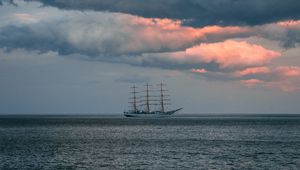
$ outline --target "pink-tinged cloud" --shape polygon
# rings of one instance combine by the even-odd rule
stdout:
[[[279,66],[281,67],[277,67],[276,70],[278,74],[278,75],[286,77],[299,77],[300,80],[300,67],[294,66]]]
[[[240,80],[241,83],[247,86],[255,86],[255,85],[264,83],[264,81],[257,79],[249,79],[247,80]]]
[[[174,51],[179,51],[197,45],[201,43],[210,43],[223,41],[232,38],[247,37],[256,36],[263,37],[269,39],[274,39],[280,41],[287,41],[287,36],[289,30],[300,30],[300,20],[291,20],[275,23],[252,27],[230,26],[223,27],[221,26],[208,26],[201,28],[196,28],[182,25],[182,21],[178,20],[167,19],[151,18],[146,18],[134,16],[126,15],[120,15],[119,18],[120,21],[130,29],[124,29],[127,30],[134,29],[131,31],[137,39],[133,39],[133,41],[129,41],[128,46],[132,45],[129,47],[134,48],[140,47],[144,44],[148,44],[149,47],[156,46],[161,49],[168,48]]]
[[[266,68],[261,67],[263,68],[257,69],[261,71],[256,70],[252,72],[250,70],[253,68],[245,69],[249,71],[246,71],[247,73],[251,73],[251,75],[255,77],[262,74],[266,75],[264,77],[260,76],[261,79],[256,78],[248,80],[241,80],[240,82],[245,85],[248,86],[262,85],[266,87],[278,89],[281,89],[282,91],[291,92],[300,90],[300,67],[294,66],[280,66],[272,69]]]
[[[282,27],[291,28],[300,28],[300,20],[290,20],[286,21],[279,22],[276,24]]]
[[[140,51],[146,53],[147,51],[141,49],[147,48],[150,50],[147,52],[164,52],[181,51],[191,47],[197,45],[202,42],[211,42],[222,41],[234,37],[238,37],[249,32],[248,28],[237,27],[233,26],[224,27],[218,26],[209,26],[201,28],[195,28],[187,26],[183,26],[181,21],[168,19],[148,18],[137,17],[137,16],[120,15],[118,19],[124,26],[121,27],[122,31],[128,32],[130,39],[127,43],[122,45],[119,49],[123,52],[131,51],[136,52]]]
[[[236,26],[228,26],[224,27],[220,26],[208,26],[201,28],[196,28],[187,26],[183,26],[181,21],[179,20],[175,20],[164,18],[166,19],[152,18],[145,18],[134,16],[127,16],[125,17],[130,17],[130,20],[125,23],[133,26],[137,26],[144,29],[145,28],[159,28],[160,30],[175,31],[185,31],[187,32],[189,36],[202,37],[203,37],[210,34],[237,34],[246,33],[250,31],[249,28]],[[120,19],[124,19],[125,16],[120,16]]]
[[[241,71],[236,71],[234,74],[235,76],[240,77],[248,75],[266,74],[270,73],[271,72],[270,68],[266,67],[267,66],[263,66],[261,67],[257,67],[247,68]]]
[[[283,67],[273,68],[267,65],[275,58],[281,56],[280,52],[264,48],[263,46],[256,44],[252,44],[245,41],[226,40],[226,39],[236,37],[242,37],[242,35],[251,36],[256,36],[269,37],[281,40],[281,36],[285,34],[287,30],[294,29],[298,29],[300,21],[289,21],[264,25],[255,27],[231,27],[209,26],[201,28],[194,28],[182,25],[181,21],[166,19],[150,19],[137,17],[130,23],[137,26],[141,29],[137,33],[138,36],[147,41],[158,42],[155,40],[160,39],[159,43],[170,44],[190,43],[194,45],[183,50],[178,50],[178,52],[155,53],[143,55],[146,59],[153,58],[159,58],[170,60],[172,64],[185,65],[184,68],[189,65],[193,67],[189,70],[197,74],[222,80],[226,79],[236,81],[248,86],[261,86],[274,88],[278,88],[285,91],[290,91],[298,88],[293,78],[299,76],[300,72],[297,67]],[[209,70],[211,62],[217,64],[218,68],[214,66],[213,70]],[[275,35],[269,34],[275,31],[280,33]],[[251,79],[245,79],[247,76],[251,76]],[[200,68],[195,67],[198,63]]]
[[[207,73],[208,71],[207,70],[202,68],[203,69],[192,69],[191,71],[194,73]]]
[[[279,57],[281,54],[278,52],[266,49],[264,47],[257,45],[248,43],[244,41],[239,41],[227,40],[227,41],[215,43],[211,43],[209,44],[203,43],[197,46],[188,49],[183,53],[176,53],[172,55],[172,58],[176,59],[180,61],[192,61],[195,63],[211,63],[213,62],[219,64],[221,69],[230,68],[237,68],[252,67],[264,65],[270,62],[274,58]]]

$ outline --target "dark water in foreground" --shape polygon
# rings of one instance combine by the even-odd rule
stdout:
[[[111,117],[62,117],[40,117],[36,116],[30,117],[10,117],[0,116],[0,169],[300,169],[300,116],[276,116],[228,116],[198,117],[184,117],[157,119],[140,119]]]

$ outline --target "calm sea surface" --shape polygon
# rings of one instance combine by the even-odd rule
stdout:
[[[214,116],[180,117],[153,119],[142,119],[115,117],[83,116],[0,116],[0,169],[300,169],[300,116],[291,115],[287,116],[281,115],[257,116]]]

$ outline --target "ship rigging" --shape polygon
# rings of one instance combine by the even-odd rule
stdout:
[[[137,86],[133,86],[131,87],[132,91],[130,92],[132,96],[129,101],[130,107],[129,111],[124,112],[124,116],[129,117],[142,117],[169,116],[182,109],[183,108],[181,108],[174,110],[166,111],[167,106],[171,105],[170,100],[170,95],[167,94],[168,90],[165,89],[166,85],[162,83],[158,84],[159,88],[159,90],[153,90],[152,86],[147,83],[144,87],[146,89],[142,91],[138,91],[138,87]],[[159,92],[159,95],[152,95],[156,93]]]

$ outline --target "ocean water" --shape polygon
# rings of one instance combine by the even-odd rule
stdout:
[[[0,169],[156,169],[273,169],[300,169],[300,116],[294,115],[277,115],[259,116],[255,115],[243,116],[236,115],[232,116],[208,116],[178,117],[151,119],[112,117],[88,116],[0,116]]]

